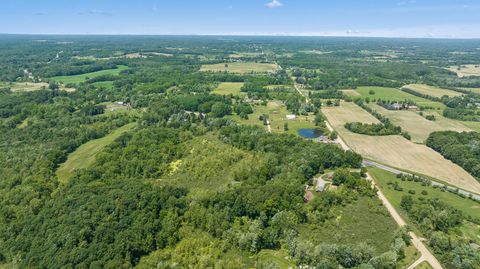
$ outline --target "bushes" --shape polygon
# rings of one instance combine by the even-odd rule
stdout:
[[[345,128],[355,133],[373,136],[378,136],[397,135],[401,133],[401,128],[396,126],[390,125],[386,126],[380,123],[378,124],[369,124],[357,122],[352,122],[354,123],[347,123],[345,124]]]

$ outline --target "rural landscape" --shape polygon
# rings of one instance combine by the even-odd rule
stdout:
[[[408,38],[345,36],[190,35],[112,35],[0,34],[0,269],[33,268],[166,268],[367,269],[480,269],[480,39]],[[272,1],[263,6],[270,12],[284,7],[284,1]],[[98,11],[89,13],[107,20],[115,15]]]

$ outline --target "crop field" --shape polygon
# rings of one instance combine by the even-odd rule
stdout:
[[[136,126],[136,123],[131,123],[121,127],[117,129],[111,133],[103,137],[98,139],[92,140],[84,144],[79,147],[73,152],[69,154],[66,162],[60,165],[56,172],[58,177],[59,181],[65,183],[74,174],[75,170],[87,168],[95,162],[96,155],[104,149],[108,145],[124,133],[132,129]]]
[[[203,65],[199,71],[208,72],[208,71],[215,72],[229,72],[242,74],[249,73],[268,73],[275,72],[279,67],[275,64],[267,63],[245,62],[235,62],[231,63],[227,63],[215,64]],[[228,65],[226,68],[226,64]]]
[[[85,82],[88,78],[92,78],[104,75],[117,75],[122,71],[128,69],[128,67],[123,65],[119,65],[116,69],[110,69],[93,72],[79,75],[69,76],[62,76],[52,77],[51,79],[57,82],[64,83],[64,84]]]
[[[424,98],[418,97],[394,88],[378,87],[359,87],[355,90],[364,98],[368,97],[372,100],[374,99],[378,100],[379,99],[387,101],[387,100],[391,101],[395,101],[402,102],[400,101],[410,100],[414,102],[419,106],[424,107],[432,107],[436,109],[443,109],[446,107],[441,103],[432,101]],[[374,92],[374,94],[370,94],[370,90]]]
[[[422,94],[426,95],[440,98],[445,95],[451,97],[461,96],[463,94],[462,93],[451,90],[439,88],[427,85],[421,84],[410,84],[403,87],[401,88],[409,89]]]
[[[393,173],[376,168],[371,167],[368,168],[369,172],[374,179],[378,186],[395,208],[407,219],[406,213],[401,209],[400,204],[402,196],[407,195],[409,191],[414,191],[416,194],[410,194],[417,198],[422,197],[427,199],[436,198],[461,211],[466,215],[479,219],[480,217],[480,203],[457,195],[449,192],[443,191],[439,188],[435,188],[431,186],[423,186],[421,183],[412,181],[403,181],[397,178]],[[472,239],[480,243],[480,226],[470,222],[466,222],[460,229],[464,234],[464,236]],[[390,184],[396,182],[403,190],[401,191],[395,190]],[[423,190],[425,194],[421,194]]]
[[[289,113],[286,108],[285,105],[280,102],[271,101],[266,106],[258,105],[254,106],[254,113],[250,115],[248,120],[244,120],[237,116],[232,116],[232,118],[239,122],[243,124],[250,125],[254,125],[266,128],[263,124],[263,122],[259,120],[259,116],[263,115],[267,115],[271,124],[271,128],[273,133],[288,133],[297,135],[297,130],[304,128],[316,128],[313,122],[314,118],[313,114],[306,116],[297,116],[295,120],[287,120],[286,117]],[[286,122],[288,125],[288,131],[284,131],[284,125]]]
[[[342,90],[343,93],[347,96],[354,97],[361,96],[361,95],[358,91],[349,89],[345,89],[347,90]]]
[[[405,170],[420,174],[427,175],[457,187],[480,193],[480,183],[463,169],[426,146],[422,145],[416,144],[398,135],[386,136],[372,136],[356,134],[349,131],[343,126],[346,122],[378,123],[378,120],[356,105],[352,103],[343,102],[340,107],[329,107],[321,109],[332,126],[352,149],[364,157],[396,168]]]
[[[458,77],[476,76],[480,76],[480,65],[468,64],[470,65],[463,65],[459,67],[460,66],[453,66],[447,69],[449,70],[456,73]]]
[[[398,227],[395,221],[391,217],[380,201],[377,197],[369,198],[363,197],[345,206],[340,206],[333,209],[336,218],[328,220],[323,225],[301,225],[300,229],[300,236],[311,241],[315,244],[321,243],[334,244],[340,243],[347,245],[355,245],[359,242],[364,242],[374,247],[377,253],[380,254],[388,249],[393,238],[393,233]]]
[[[225,83],[220,83],[218,87],[211,92],[212,94],[223,95],[230,95],[230,94],[239,96],[242,95],[246,95],[246,93],[243,93],[240,91],[244,83],[240,82],[223,82]]]
[[[437,131],[443,131],[450,130],[459,132],[466,131],[473,131],[459,121],[446,118],[435,112],[425,112],[425,115],[435,115],[436,119],[435,121],[431,121],[413,111],[401,110],[388,110],[380,106],[370,102],[369,106],[373,109],[390,119],[393,124],[402,127],[402,129],[408,132],[412,137],[412,141],[416,143],[424,143],[430,134],[431,133]]]

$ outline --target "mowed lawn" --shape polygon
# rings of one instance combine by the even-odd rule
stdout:
[[[60,182],[64,183],[73,176],[75,170],[87,168],[92,165],[95,161],[96,155],[104,149],[108,145],[124,133],[132,129],[136,126],[136,123],[131,123],[123,126],[117,129],[111,133],[103,137],[98,139],[92,140],[84,144],[79,147],[73,152],[69,154],[66,162],[60,165],[60,166],[56,172],[58,178]]]
[[[392,123],[400,127],[412,136],[412,141],[416,143],[424,143],[430,134],[430,133],[438,131],[444,131],[448,130],[460,132],[467,131],[474,131],[466,126],[462,122],[446,118],[435,112],[423,112],[427,115],[433,115],[436,117],[436,121],[431,121],[420,115],[416,112],[404,110],[388,110],[374,103],[370,103],[368,106],[390,119]]]
[[[421,183],[412,181],[403,181],[397,178],[393,173],[376,168],[370,167],[368,171],[384,194],[392,204],[404,217],[406,221],[408,221],[408,217],[405,211],[400,206],[401,200],[404,195],[413,195],[407,192],[414,191],[413,196],[417,198],[421,197],[426,199],[437,198],[456,209],[471,217],[478,219],[480,218],[480,203],[457,195],[431,186],[423,186]],[[463,237],[474,240],[478,243],[480,243],[480,226],[470,222],[465,222],[459,230],[463,233]],[[400,191],[395,190],[389,183],[396,183],[404,190]],[[422,194],[422,190],[426,192],[426,194]]]
[[[423,84],[408,84],[410,85],[403,86],[402,89],[409,89],[413,91],[417,92],[421,94],[430,96],[440,98],[445,95],[451,97],[461,96],[463,94],[462,93],[451,90],[445,89],[440,88]]]
[[[209,71],[214,72],[229,72],[242,74],[249,73],[265,73],[274,72],[278,69],[278,65],[270,63],[243,62],[234,62],[230,63],[226,63],[215,64],[203,65],[200,69],[200,71],[207,72]],[[225,65],[229,65],[226,67]]]
[[[244,83],[240,82],[223,82],[225,83],[220,83],[218,87],[211,92],[212,94],[223,95],[234,95],[238,96],[245,95],[247,94],[241,92],[241,88],[243,87]]]
[[[346,129],[343,125],[348,122],[378,123],[378,120],[362,109],[353,103],[342,102],[340,107],[325,107],[321,109],[332,126],[352,149],[364,157],[396,168],[420,174],[426,175],[460,188],[480,193],[480,183],[463,169],[459,166],[448,160],[435,151],[424,145],[416,144],[399,135],[385,136],[372,136],[356,134]]]
[[[87,73],[78,75],[68,76],[62,76],[52,77],[51,79],[57,82],[67,84],[72,83],[74,84],[84,82],[88,79],[86,78],[92,78],[105,75],[117,75],[122,71],[123,71],[129,68],[128,67],[123,65],[119,65],[116,69],[111,69],[103,70],[95,72]]]
[[[297,115],[295,120],[289,120],[285,117],[290,114],[291,114],[283,103],[279,101],[270,101],[266,106],[260,105],[255,105],[253,108],[255,113],[249,115],[249,119],[245,120],[236,115],[230,117],[242,124],[249,125],[253,125],[261,127],[267,129],[267,127],[263,125],[263,121],[259,120],[260,115],[267,115],[269,119],[271,127],[273,133],[287,133],[291,134],[298,135],[298,130],[304,128],[316,128],[313,122],[315,116],[311,113],[307,116],[299,116]],[[287,131],[284,130],[285,122],[289,126]]]

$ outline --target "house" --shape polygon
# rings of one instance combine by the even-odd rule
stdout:
[[[290,114],[292,115],[286,115],[287,120],[296,120],[296,115]]]
[[[395,104],[392,104],[389,106],[391,110],[400,110],[402,109],[402,105],[398,103],[393,103]]]
[[[316,188],[316,192],[321,192],[325,190],[326,185],[326,181],[321,178],[322,177],[318,177],[317,180]]]

